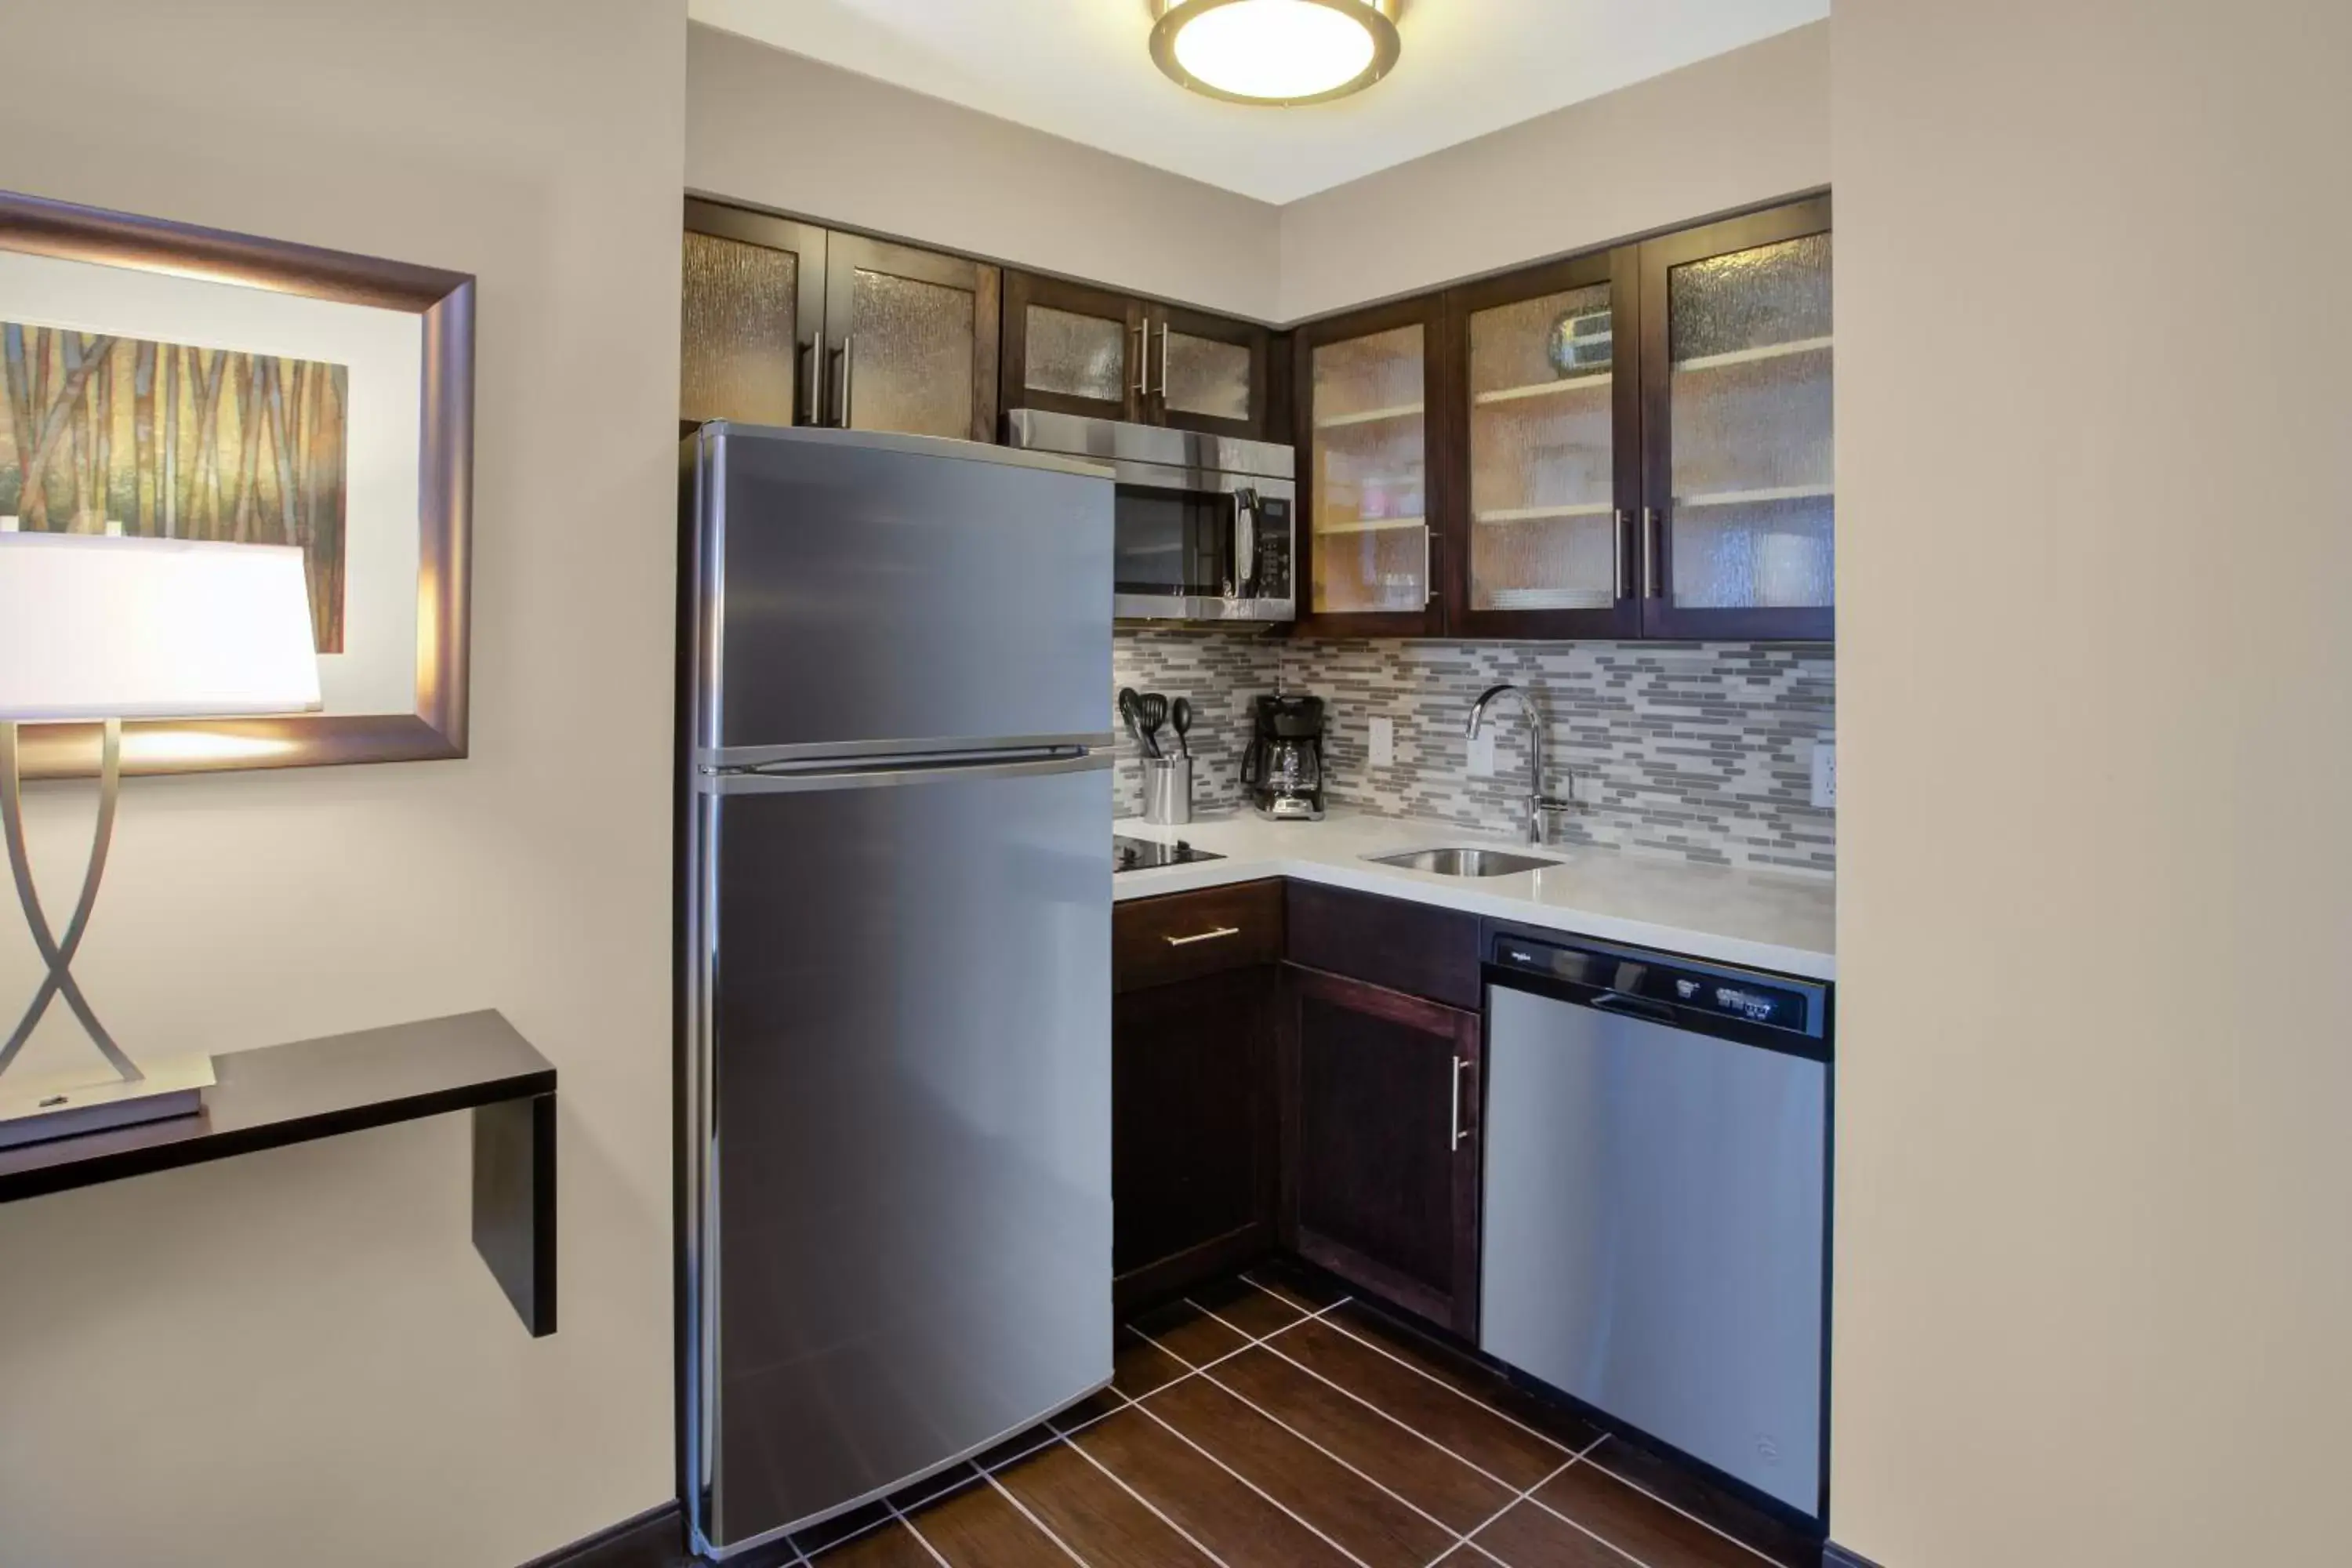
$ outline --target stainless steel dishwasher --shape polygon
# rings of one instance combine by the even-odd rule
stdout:
[[[1813,1520],[1826,1519],[1826,1295],[1831,1032],[1826,985],[1598,942],[1504,933],[1490,937],[1480,1347],[1490,1355]]]

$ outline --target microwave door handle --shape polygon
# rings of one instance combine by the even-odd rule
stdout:
[[[1257,506],[1256,493],[1251,488],[1235,491],[1233,538],[1233,597],[1248,598],[1253,592],[1257,552],[1255,521]]]

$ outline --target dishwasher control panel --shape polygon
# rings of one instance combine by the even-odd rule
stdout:
[[[1814,1039],[1826,1035],[1825,987],[1786,977],[1698,963],[1671,955],[1610,944],[1557,942],[1503,933],[1495,937],[1489,961],[1496,968],[1548,980],[1576,989],[1579,1000],[1601,1008],[1682,1025],[1710,1018]]]

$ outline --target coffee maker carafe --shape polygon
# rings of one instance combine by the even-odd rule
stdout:
[[[1274,820],[1320,820],[1324,816],[1324,754],[1325,705],[1321,698],[1303,694],[1258,696],[1254,702],[1254,733],[1243,763],[1243,784],[1257,815]]]

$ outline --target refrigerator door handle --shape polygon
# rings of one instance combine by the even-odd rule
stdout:
[[[984,761],[813,768],[786,772],[729,771],[698,773],[695,787],[701,794],[733,795],[798,793],[889,787],[969,779],[1039,776],[1111,769],[1115,759],[1110,752],[1086,752],[992,762]]]

